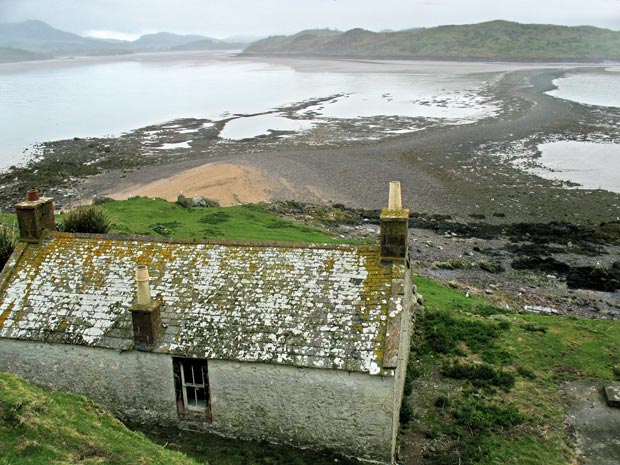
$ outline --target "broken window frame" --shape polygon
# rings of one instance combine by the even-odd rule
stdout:
[[[173,358],[173,366],[177,406],[177,410],[180,418],[195,419],[212,420],[210,395],[207,360],[203,359],[183,358]],[[204,408],[193,405],[188,401],[188,388],[196,390],[200,389],[204,389],[205,395],[205,404]],[[185,378],[185,369],[191,366],[193,382],[188,382]],[[201,383],[196,382],[197,375],[200,376]]]

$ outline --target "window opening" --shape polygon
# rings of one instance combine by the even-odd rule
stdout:
[[[177,405],[180,416],[187,415],[206,414],[209,420],[211,415],[208,376],[208,368],[206,360],[189,359],[173,359],[174,365],[176,392],[177,390]]]

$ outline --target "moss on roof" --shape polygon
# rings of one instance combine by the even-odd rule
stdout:
[[[388,375],[381,367],[388,315],[394,265],[380,263],[379,247],[363,246],[172,240],[137,237],[106,236],[54,233],[41,243],[20,246],[13,262],[5,269],[0,292],[0,337],[97,346],[118,349],[130,349],[133,345],[130,308],[135,298],[134,272],[137,264],[146,264],[149,269],[152,295],[162,301],[163,334],[152,351],[195,357],[288,364],[306,367],[331,368]]]

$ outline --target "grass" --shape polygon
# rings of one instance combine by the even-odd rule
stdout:
[[[342,243],[341,239],[335,238],[315,228],[281,218],[274,214],[268,212],[260,205],[246,205],[217,208],[184,208],[177,204],[160,199],[138,197],[124,201],[109,201],[101,205],[111,222],[110,233],[131,234],[166,237],[206,239],[207,238],[246,241],[280,241],[330,243]]]
[[[425,381],[441,387],[432,393],[416,393],[415,380],[412,401],[416,420],[412,430],[444,445],[425,455],[426,464],[549,464],[563,465],[574,460],[569,434],[564,428],[564,410],[558,387],[563,381],[590,378],[613,380],[620,375],[620,321],[573,319],[564,317],[509,313],[493,307],[481,297],[467,297],[462,292],[428,279],[416,277],[417,290],[425,297],[426,310],[418,319],[418,335],[413,347],[416,369]]]
[[[0,373],[0,465],[21,465],[74,464],[93,465],[97,464],[120,465],[130,464],[197,465],[195,461],[178,452],[168,450],[146,439],[143,434],[131,431],[111,415],[83,397],[60,392],[49,393],[34,387],[12,374]]]

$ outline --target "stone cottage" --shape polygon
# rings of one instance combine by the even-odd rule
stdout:
[[[413,301],[407,246],[408,210],[401,208],[399,184],[381,218],[381,246],[368,246],[180,240],[129,236],[73,234],[55,232],[52,200],[34,194],[16,206],[22,238],[0,276],[0,371],[11,371],[37,385],[82,394],[102,404],[123,419],[211,431],[230,436],[331,449],[366,460],[389,463],[393,461],[410,339]]]

